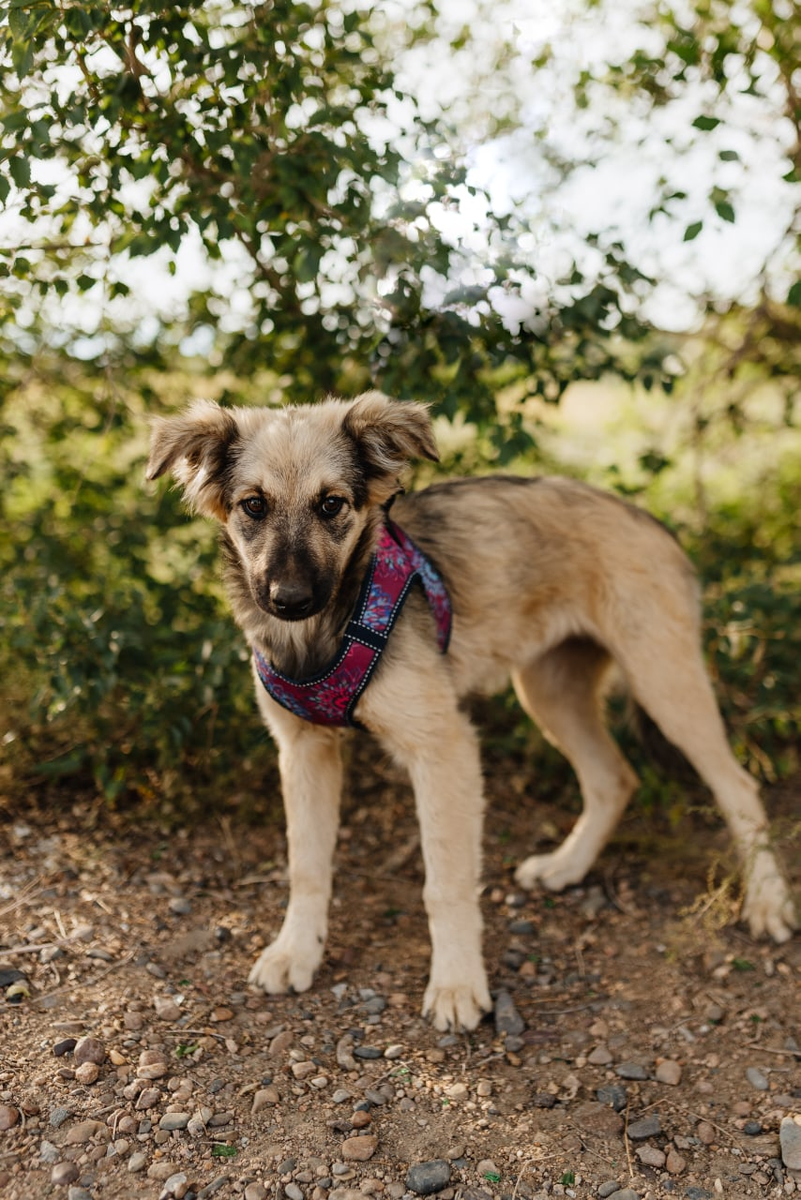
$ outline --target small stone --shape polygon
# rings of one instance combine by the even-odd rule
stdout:
[[[781,1157],[784,1164],[789,1170],[801,1171],[801,1114],[794,1117],[786,1116],[782,1119],[779,1132],[780,1136]]]
[[[624,1188],[614,1192],[609,1195],[608,1200],[640,1200],[640,1196],[639,1193],[630,1188]]]
[[[623,1079],[635,1081],[643,1081],[648,1079],[648,1072],[642,1065],[631,1061],[626,1061],[619,1064],[615,1069],[616,1074]]]
[[[656,1168],[660,1168],[664,1166],[666,1162],[666,1156],[664,1152],[656,1147],[650,1145],[646,1145],[637,1148],[635,1152],[637,1157],[644,1165]]]
[[[288,1200],[304,1200],[303,1193],[300,1187],[295,1182],[289,1182],[284,1187],[284,1192]]]
[[[93,1200],[91,1192],[86,1188],[78,1186],[70,1186],[67,1195],[68,1200]]]
[[[39,1157],[46,1164],[52,1165],[60,1160],[60,1151],[58,1147],[47,1140],[43,1140],[40,1145]]]
[[[244,1192],[244,1200],[267,1200],[268,1192],[264,1185],[257,1181],[247,1185]]]
[[[135,1106],[136,1110],[142,1111],[150,1108],[157,1104],[161,1094],[158,1089],[152,1088],[146,1088],[141,1091],[137,1099]]]
[[[496,996],[494,1007],[494,1016],[496,1032],[499,1036],[506,1035],[517,1036],[523,1033],[525,1029],[525,1022],[516,1009],[510,993],[502,989]]]
[[[352,1099],[352,1094],[344,1088],[340,1088],[335,1090],[331,1097],[331,1101],[336,1104],[340,1104]],[[254,1098],[254,1104],[255,1102],[255,1096]]]
[[[346,1140],[342,1145],[341,1150],[342,1158],[346,1161],[356,1161],[360,1162],[367,1161],[374,1155],[378,1145],[378,1138],[374,1135],[360,1135]]]
[[[627,1092],[625,1088],[620,1085],[612,1084],[605,1085],[597,1089],[596,1096],[601,1103],[609,1105],[617,1112],[621,1112],[626,1108],[627,1100]]]
[[[463,1099],[469,1095],[469,1090],[466,1084],[458,1081],[457,1083],[450,1085],[445,1088],[445,1094],[451,1099]]]
[[[600,1200],[605,1200],[615,1192],[619,1190],[619,1183],[616,1179],[612,1181],[608,1181],[599,1186],[597,1193]]]
[[[190,914],[192,910],[191,902],[185,898],[181,897],[175,897],[170,900],[168,904],[168,909],[171,914],[181,916]]]
[[[101,1122],[94,1120],[86,1120],[76,1124],[69,1129],[65,1138],[65,1143],[72,1145],[80,1145],[88,1142],[101,1131],[106,1132],[106,1128]]]
[[[353,1055],[357,1058],[364,1059],[377,1059],[383,1057],[383,1051],[378,1047],[366,1045],[367,1046],[356,1046],[353,1051]]]
[[[682,1076],[682,1069],[680,1064],[674,1060],[664,1059],[656,1066],[655,1077],[658,1082],[669,1085],[674,1086],[680,1083]]]
[[[743,1129],[743,1133],[749,1136],[757,1136],[763,1132],[763,1128],[760,1122],[752,1119],[744,1122]]]
[[[711,1145],[715,1140],[716,1133],[714,1128],[708,1121],[700,1121],[696,1128],[696,1134],[700,1141],[705,1145]]]
[[[597,1065],[605,1065],[613,1062],[613,1056],[606,1045],[600,1044],[593,1049],[587,1056],[587,1060],[590,1064]]]
[[[165,1113],[159,1121],[159,1128],[163,1130],[170,1131],[182,1130],[186,1128],[190,1120],[190,1114],[185,1112]]]
[[[207,1200],[207,1198],[212,1196],[230,1181],[229,1176],[220,1176],[198,1191],[197,1196],[197,1200]]]
[[[106,1050],[104,1045],[99,1039],[86,1035],[78,1040],[74,1048],[74,1060],[76,1064],[91,1063],[102,1065],[106,1057]]]
[[[67,1037],[56,1042],[53,1047],[53,1052],[56,1057],[62,1057],[73,1050],[77,1044],[77,1039],[74,1037]]]
[[[67,1185],[78,1180],[80,1173],[79,1167],[73,1162],[66,1161],[55,1164],[52,1169],[51,1176],[51,1183],[58,1185]]]
[[[271,1084],[266,1087],[258,1090],[254,1094],[251,1110],[252,1114],[255,1114],[270,1106],[277,1105],[280,1101],[280,1094],[277,1088]]]
[[[62,1106],[56,1106],[51,1112],[49,1116],[49,1123],[52,1128],[58,1128],[71,1116],[71,1110]]]
[[[147,1162],[147,1154],[142,1151],[135,1151],[130,1157],[128,1161],[127,1168],[128,1172],[133,1173],[140,1172],[145,1166]]]
[[[159,1200],[182,1200],[189,1189],[189,1183],[187,1175],[182,1172],[177,1172],[167,1178],[160,1194]]]
[[[662,1131],[661,1122],[658,1114],[653,1114],[633,1122],[628,1125],[627,1130],[628,1137],[633,1140],[641,1140],[645,1138],[659,1135]]]
[[[750,1067],[746,1069],[746,1078],[751,1085],[758,1090],[766,1092],[769,1088],[769,1083],[767,1078],[763,1071],[755,1067]]]
[[[100,1075],[100,1067],[94,1062],[90,1061],[86,1061],[76,1068],[75,1073],[75,1077],[76,1081],[83,1085],[90,1085],[96,1082]]]
[[[0,1132],[8,1131],[18,1123],[20,1115],[19,1110],[12,1106],[4,1104],[0,1104]]]
[[[489,1176],[500,1176],[500,1172],[494,1161],[489,1159],[479,1161],[476,1167],[476,1172],[481,1178],[485,1178]]]
[[[181,1017],[181,1010],[177,1003],[170,997],[154,996],[153,1005],[158,1018],[167,1022],[175,1022]]]
[[[450,1183],[451,1171],[450,1164],[444,1160],[433,1160],[428,1162],[414,1165],[410,1167],[406,1177],[406,1188],[418,1195],[429,1195],[442,1191]]]
[[[176,1164],[166,1161],[160,1161],[152,1164],[147,1171],[147,1177],[156,1180],[160,1182],[164,1182],[177,1172]]]
[[[392,1060],[400,1058],[404,1053],[404,1047],[400,1044],[392,1044],[387,1047],[384,1052],[384,1057]]]
[[[351,1123],[354,1129],[363,1129],[367,1127],[371,1124],[372,1120],[371,1114],[367,1111],[361,1110],[357,1110],[352,1114]]]
[[[533,1107],[543,1109],[550,1109],[554,1107],[557,1102],[556,1096],[548,1092],[537,1092],[532,1097],[532,1103]]]
[[[217,1006],[212,1011],[209,1018],[211,1022],[218,1023],[226,1022],[235,1018],[235,1013],[231,1008],[224,1006]]]
[[[668,1151],[665,1165],[668,1172],[675,1175],[682,1173],[686,1167],[686,1160],[677,1152],[675,1148],[670,1147]]]

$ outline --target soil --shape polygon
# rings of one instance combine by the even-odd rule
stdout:
[[[718,819],[694,812],[672,833],[665,816],[633,812],[585,885],[557,896],[519,894],[511,882],[514,861],[562,836],[576,815],[550,804],[527,805],[515,775],[491,772],[485,847],[485,948],[497,1010],[471,1035],[438,1034],[419,1016],[430,950],[421,896],[422,868],[410,795],[391,767],[363,762],[352,768],[352,797],[345,806],[328,954],[310,993],[270,998],[247,989],[248,966],[280,924],[286,894],[284,829],[275,818],[256,828],[229,813],[167,832],[103,818],[90,830],[84,807],[27,813],[8,822],[0,911],[0,969],[5,989],[0,1050],[0,1194],[7,1200],[243,1196],[248,1200],[360,1200],[365,1195],[397,1200],[436,1185],[441,1200],[530,1200],[534,1197],[755,1197],[801,1195],[801,1175],[782,1162],[779,1140],[781,1118],[801,1113],[800,938],[781,947],[755,943],[731,921],[724,840]],[[798,810],[798,786],[777,789],[767,798],[773,815],[790,823]],[[784,847],[798,886],[801,863],[797,839]]]

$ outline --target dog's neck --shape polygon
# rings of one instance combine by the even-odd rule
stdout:
[[[283,621],[265,612],[256,604],[246,580],[235,548],[223,532],[222,539],[223,576],[235,618],[251,644],[282,674],[297,680],[312,677],[327,666],[335,656],[341,644],[345,629],[353,614],[362,584],[373,552],[380,523],[379,518],[365,529],[343,574],[340,587],[321,613],[302,621]]]

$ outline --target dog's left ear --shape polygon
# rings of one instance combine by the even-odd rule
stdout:
[[[175,417],[154,419],[152,424],[150,457],[146,472],[146,479],[154,480],[169,471],[182,486],[185,500],[202,515],[225,521],[227,514],[225,491],[228,468],[233,450],[239,438],[239,428],[233,411],[222,408],[212,401],[197,400],[183,413]]]
[[[411,460],[422,457],[434,461],[440,460],[427,408],[419,403],[392,400],[377,391],[371,391],[357,398],[348,409],[342,427],[357,443],[367,479],[371,502],[382,503],[398,490],[398,477]]]

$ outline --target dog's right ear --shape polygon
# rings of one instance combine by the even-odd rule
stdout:
[[[150,456],[146,472],[146,479],[154,480],[170,471],[183,488],[185,498],[192,507],[203,515],[225,520],[228,512],[225,496],[228,470],[232,451],[239,438],[239,428],[234,414],[211,401],[198,399],[183,413],[175,417],[154,419],[152,426]]]
[[[392,400],[375,390],[363,394],[350,404],[344,419],[343,428],[357,444],[365,472],[371,503],[383,503],[398,490],[400,475],[412,459],[424,457],[437,462],[439,458],[427,407],[421,403]]]

